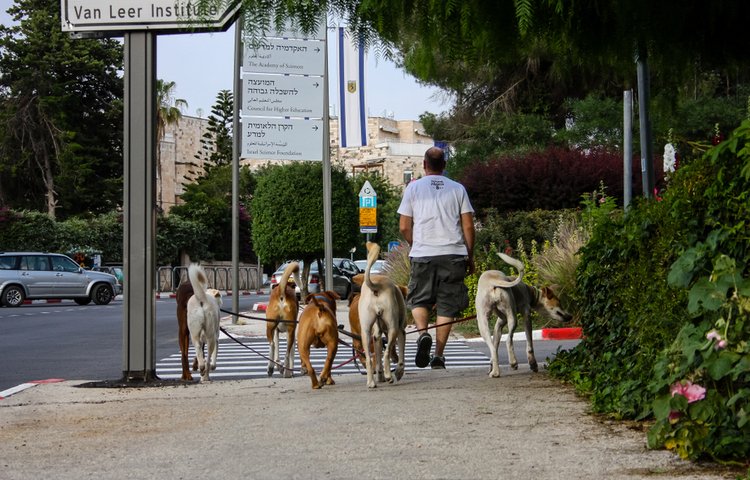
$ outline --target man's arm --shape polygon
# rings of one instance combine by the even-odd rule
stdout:
[[[464,239],[468,252],[468,274],[471,275],[475,270],[473,254],[475,239],[475,232],[473,214],[471,213],[463,213],[461,216],[461,223]]]
[[[412,246],[413,240],[413,218],[409,216],[401,215],[399,225],[400,232],[404,239]]]

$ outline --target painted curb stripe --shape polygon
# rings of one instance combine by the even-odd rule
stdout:
[[[19,385],[6,390],[0,392],[0,401],[22,391],[40,384],[56,383],[64,381],[64,379],[47,379],[45,380],[38,380],[25,383]]]

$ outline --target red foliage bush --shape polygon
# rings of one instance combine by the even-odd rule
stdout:
[[[466,188],[475,210],[479,213],[490,207],[501,211],[532,210],[536,209],[553,210],[579,207],[582,195],[599,189],[601,183],[605,185],[607,195],[615,197],[621,205],[623,197],[623,165],[622,154],[603,151],[586,152],[555,147],[551,147],[543,151],[527,153],[520,157],[512,156],[500,157],[481,164],[476,164],[466,169],[460,181]],[[632,193],[634,197],[642,194],[640,158],[634,157],[632,168]],[[660,185],[663,180],[661,161],[655,161],[656,184]]]

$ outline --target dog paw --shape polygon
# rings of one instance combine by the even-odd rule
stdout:
[[[403,377],[404,373],[405,370],[403,365],[399,365],[396,369],[394,373],[395,373],[396,380],[400,380]]]
[[[368,388],[373,389],[377,387],[376,383],[373,380],[372,382],[368,382],[367,385]]]
[[[284,369],[283,374],[282,373],[283,378],[291,378],[293,377],[293,373],[291,369]]]
[[[531,362],[530,360],[530,367],[533,372],[538,372],[538,366],[536,361]]]
[[[511,369],[516,370],[518,369],[518,364],[516,363],[511,363],[510,366]]]

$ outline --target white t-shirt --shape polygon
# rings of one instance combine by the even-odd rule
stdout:
[[[461,223],[461,214],[474,212],[465,189],[461,184],[441,175],[428,175],[409,184],[405,190],[397,213],[413,218],[413,236],[410,257],[425,257],[443,255],[467,255],[468,251],[465,245]]]

